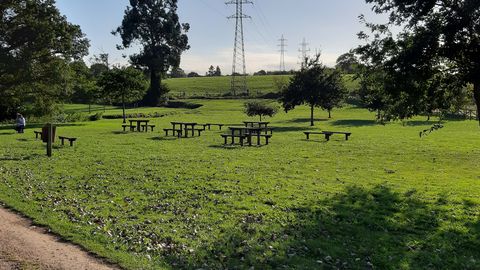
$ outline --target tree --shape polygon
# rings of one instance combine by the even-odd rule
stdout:
[[[50,114],[56,103],[68,96],[67,90],[68,76],[68,62],[73,59],[79,59],[87,54],[89,43],[78,25],[71,24],[58,11],[53,0],[2,0],[0,4],[0,119],[12,117],[17,109],[26,105],[30,105],[34,114]]]
[[[336,68],[344,72],[345,73],[350,74],[354,73],[358,66],[358,60],[355,55],[354,51],[350,51],[350,52],[343,54],[337,58],[336,63]]]
[[[314,108],[319,107],[326,110],[330,110],[339,105],[337,98],[342,96],[344,92],[340,74],[336,71],[329,71],[320,61],[320,54],[318,54],[313,58],[307,58],[302,66],[302,69],[296,73],[290,81],[289,85],[282,93],[281,101],[286,112],[287,112],[302,104],[309,104],[311,113],[310,116],[311,122],[311,126],[314,126]]]
[[[173,78],[184,78],[188,76],[186,75],[184,70],[178,67],[174,67],[174,69],[173,67],[170,73],[170,77]]]
[[[211,65],[208,70],[206,74],[207,77],[210,77],[215,76],[215,69],[213,65]]]
[[[121,103],[123,111],[123,122],[126,123],[126,118],[125,107],[126,103],[131,103],[139,101],[144,97],[147,87],[144,75],[142,72],[132,67],[120,67],[122,68],[115,67],[102,75],[101,79],[98,81],[103,91],[103,95],[107,97],[114,102]]]
[[[408,116],[419,111],[421,107],[425,108],[425,100],[440,97],[447,97],[439,102],[442,107],[448,106],[449,98],[457,95],[456,91],[462,92],[463,87],[451,87],[451,83],[457,86],[473,85],[474,99],[477,106],[477,115],[480,114],[480,43],[480,1],[474,0],[453,1],[441,0],[415,0],[407,1],[385,0],[366,0],[367,4],[372,2],[374,11],[378,13],[385,13],[389,15],[389,23],[385,25],[367,24],[375,36],[367,45],[360,47],[358,51],[362,56],[364,61],[373,66],[382,66],[393,83],[386,89],[389,94],[394,97],[402,96],[402,107],[409,111],[396,111],[399,117]],[[395,39],[388,29],[392,25],[403,27],[402,31]],[[360,33],[360,37],[366,39],[370,37],[364,33]],[[392,81],[399,79],[400,83]]]
[[[69,67],[71,71],[71,76],[72,96],[72,100],[75,102],[85,103],[89,105],[89,114],[91,111],[91,104],[94,103],[97,98],[99,93],[95,78],[93,76],[90,70],[82,60],[78,60],[70,63]]]
[[[219,66],[217,66],[215,70],[214,76],[222,76],[222,74],[221,70]]]
[[[272,105],[265,102],[252,101],[250,102],[246,102],[244,105],[246,114],[251,117],[255,116],[259,116],[260,117],[260,121],[262,121],[262,116],[267,116],[272,117],[278,112],[278,108],[277,107]]]
[[[259,71],[254,73],[253,75],[256,76],[263,76],[267,75],[267,72],[265,70],[261,70]]]
[[[139,44],[143,47],[141,52],[130,56],[130,60],[133,65],[137,67],[144,67],[148,68],[150,75],[150,87],[146,95],[143,100],[146,105],[155,106],[160,104],[165,93],[162,92],[161,79],[170,68],[179,66],[182,52],[189,49],[187,33],[189,29],[189,24],[180,24],[177,12],[177,0],[130,0],[130,5],[126,10],[121,26],[112,33],[121,35],[122,41],[122,46],[117,46],[121,49],[128,48],[135,44]]]
[[[193,77],[199,77],[201,76],[197,73],[195,72],[191,72],[187,74],[187,77],[190,77],[188,78]]]

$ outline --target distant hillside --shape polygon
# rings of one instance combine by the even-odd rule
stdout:
[[[208,77],[186,78],[167,79],[163,81],[170,89],[173,96],[181,96],[185,93],[185,97],[198,96],[220,96],[230,92],[231,77],[227,76],[220,77]],[[275,80],[284,80],[288,81],[291,75],[268,75],[266,76],[248,76],[247,78],[248,86],[252,95],[263,95],[272,92],[277,92],[275,85]],[[345,86],[350,90],[357,88],[357,83],[353,79],[353,75],[345,75],[344,78]]]

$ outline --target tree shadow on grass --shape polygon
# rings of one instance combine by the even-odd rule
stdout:
[[[336,120],[332,122],[331,123],[332,126],[336,126],[353,127],[368,126],[381,125],[374,120],[367,120],[357,119],[353,119],[351,120]]]
[[[423,201],[413,192],[403,194],[395,192],[384,186],[377,186],[371,189],[353,186],[330,198],[297,207],[279,207],[275,216],[255,211],[239,216],[237,223],[226,229],[216,241],[201,246],[195,256],[190,254],[168,254],[165,259],[179,268],[192,269],[201,267],[211,269],[285,269],[448,269],[478,269],[480,265],[480,222],[476,216],[474,220],[466,221],[456,217],[444,206]],[[269,200],[268,205],[276,206],[275,200]]]

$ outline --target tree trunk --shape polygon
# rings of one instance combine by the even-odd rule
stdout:
[[[311,126],[314,126],[314,105],[311,105],[311,116],[310,114],[311,122]]]
[[[329,114],[328,118],[331,119],[331,110],[328,110],[328,116]]]
[[[157,106],[160,104],[162,92],[161,94],[161,80],[160,76],[156,70],[151,68],[150,69],[150,87],[147,92],[143,100],[143,104],[149,106]]]
[[[262,115],[260,115],[260,123],[262,120]]]
[[[479,126],[480,124],[480,82],[476,82],[475,84],[474,82],[474,97],[477,109],[477,119],[479,122]]]
[[[125,106],[125,102],[124,95],[122,95],[122,101],[123,117],[123,122],[125,125],[126,121],[126,117]]]

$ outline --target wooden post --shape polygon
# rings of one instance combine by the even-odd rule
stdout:
[[[53,134],[53,130],[52,125],[51,123],[47,123],[47,156],[50,157],[52,156],[52,143],[53,137],[52,139]]]

